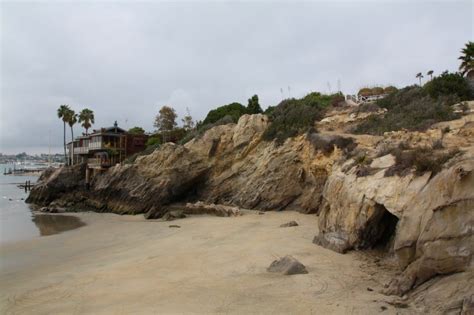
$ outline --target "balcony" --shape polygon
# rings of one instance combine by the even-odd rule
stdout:
[[[74,150],[74,154],[88,154],[89,150],[89,148],[87,147],[75,147]]]
[[[99,142],[90,142],[88,146],[88,149],[91,150],[98,150],[105,149],[105,146],[104,146],[102,141],[97,141]]]

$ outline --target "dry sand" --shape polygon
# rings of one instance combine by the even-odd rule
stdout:
[[[1,246],[0,297],[0,314],[211,314],[379,314],[385,307],[384,314],[410,313],[410,309],[397,309],[385,302],[392,299],[379,293],[391,275],[389,271],[383,271],[364,254],[354,252],[342,255],[312,244],[312,239],[317,232],[317,217],[293,212],[272,212],[262,215],[252,212],[239,217],[225,218],[205,216],[195,216],[171,222],[147,221],[140,216],[121,216],[110,214],[87,213],[75,214],[88,224],[84,227],[64,233]],[[273,260],[287,254],[292,255],[306,265],[310,274],[287,276],[267,273],[266,269]],[[301,226],[280,229],[279,225],[295,219]],[[169,224],[178,224],[182,228],[169,228]]]

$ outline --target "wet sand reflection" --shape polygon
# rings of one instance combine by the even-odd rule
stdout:
[[[32,220],[38,228],[41,236],[45,236],[55,234],[74,229],[81,227],[86,224],[78,218],[73,216],[61,215],[37,214],[33,216]]]

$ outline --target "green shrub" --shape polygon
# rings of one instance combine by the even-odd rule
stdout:
[[[209,111],[206,117],[202,123],[202,125],[205,125],[214,123],[226,116],[232,117],[233,122],[237,122],[239,118],[243,115],[248,113],[247,108],[239,103],[232,103],[227,105],[219,107],[213,110]]]
[[[128,131],[129,134],[136,135],[142,135],[146,132],[145,131],[142,127],[135,126],[137,127],[130,128]]]
[[[263,135],[263,140],[270,141],[276,139],[277,144],[282,144],[287,138],[292,137],[305,132],[314,125],[315,120],[318,120],[322,118],[323,109],[315,104],[313,106],[307,105],[305,101],[293,99],[289,99],[281,102],[273,111],[270,116],[271,124],[268,126]],[[307,100],[309,104],[313,102]]]
[[[248,98],[247,113],[252,114],[258,114],[263,112],[259,103],[259,100],[258,95],[253,95],[249,100]]]
[[[268,107],[264,112],[265,115],[270,116],[273,112],[275,110],[276,106],[268,106]]]
[[[421,87],[411,86],[397,91],[378,101],[377,105],[387,109],[387,112],[382,116],[373,115],[369,117],[355,128],[354,132],[358,134],[371,134],[380,135],[388,131],[394,131],[403,129],[412,130],[425,130],[436,122],[452,120],[460,117],[453,112],[451,105],[459,101],[458,97],[451,95],[444,95],[434,99],[428,95]]]
[[[275,139],[277,144],[282,144],[287,138],[296,136],[305,132],[314,126],[315,121],[323,119],[325,110],[332,104],[337,102],[344,96],[340,93],[329,95],[322,94],[318,92],[312,92],[300,99],[291,99],[283,100],[280,104],[275,107],[270,107],[264,112],[269,116],[271,123],[267,128],[263,135],[263,139],[267,141],[271,141]]]
[[[345,138],[340,136],[326,135],[321,135],[311,131],[309,131],[307,135],[308,141],[313,145],[314,149],[322,152],[326,155],[331,153],[334,151],[334,147],[338,147],[341,150],[346,154],[350,153],[355,149],[357,145],[352,138]]]
[[[459,150],[452,150],[448,152],[436,155],[432,148],[416,148],[415,149],[407,151],[396,149],[391,152],[395,157],[395,164],[391,167],[387,169],[384,175],[386,177],[397,175],[400,176],[406,176],[413,168],[416,176],[420,176],[427,172],[431,172],[431,177],[432,177],[442,170],[443,165],[452,158],[459,153]]]
[[[389,87],[385,87],[383,90],[383,91],[385,94],[389,94],[397,92],[399,90],[396,87],[392,86],[387,86]]]
[[[146,143],[146,147],[148,147],[157,145],[161,144],[161,137],[158,136],[158,135],[154,135],[150,137],[149,137]]]
[[[345,99],[342,93],[337,93],[328,95],[319,93],[320,92],[311,92],[301,99],[300,100],[300,101],[309,106],[326,108],[329,106],[344,100]]]
[[[444,95],[456,95],[461,101],[468,100],[473,98],[472,92],[469,86],[467,79],[462,76],[458,73],[449,73],[446,71],[439,76],[434,78],[423,86],[423,89],[433,98],[437,98]]]

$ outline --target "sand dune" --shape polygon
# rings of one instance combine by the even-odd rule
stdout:
[[[1,246],[0,295],[0,313],[5,314],[210,314],[376,314],[386,307],[384,314],[410,313],[410,309],[397,309],[386,303],[390,298],[378,293],[393,272],[376,267],[363,253],[352,253],[341,255],[312,244],[312,239],[317,232],[317,217],[293,212],[269,212],[262,216],[250,211],[241,217],[224,218],[205,216],[196,216],[172,222],[145,221],[141,216],[119,216],[111,214],[85,213],[77,214],[87,225],[79,229],[59,234]],[[307,266],[309,274],[288,276],[267,273],[266,268],[275,258],[291,254]],[[278,225],[295,219],[301,226],[286,228]],[[182,228],[169,228],[169,224],[178,224]]]

